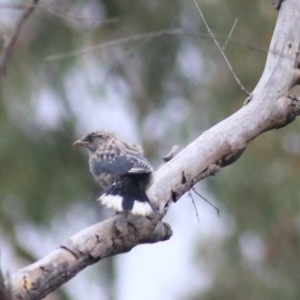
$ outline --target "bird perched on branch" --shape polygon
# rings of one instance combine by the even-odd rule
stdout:
[[[152,206],[145,192],[151,183],[153,170],[149,163],[143,156],[143,152],[140,146],[128,144],[118,139],[114,133],[107,131],[97,131],[88,134],[79,140],[75,141],[73,145],[85,147],[89,153],[89,165],[90,171],[98,182],[100,183],[105,190],[98,200],[104,205],[117,211],[130,211],[134,214],[141,215],[149,215],[153,210]]]

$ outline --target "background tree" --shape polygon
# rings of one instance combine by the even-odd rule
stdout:
[[[38,247],[44,234],[55,236],[53,246],[70,235],[68,231],[57,236],[57,232],[66,227],[73,233],[78,229],[97,222],[107,215],[92,201],[100,191],[87,170],[86,156],[70,148],[74,140],[91,129],[109,127],[133,142],[139,140],[139,136],[149,158],[157,162],[178,140],[183,145],[240,107],[244,97],[218,52],[213,47],[212,40],[197,37],[206,32],[193,3],[174,1],[131,1],[124,3],[117,1],[62,2],[44,1],[24,26],[8,64],[7,75],[1,85],[1,143],[0,147],[1,167],[1,193],[0,218],[4,249],[14,249],[15,256],[22,259],[16,266],[30,263],[40,257]],[[206,279],[196,283],[196,289],[182,290],[177,296],[208,299],[247,297],[294,298],[298,293],[298,272],[295,261],[299,250],[297,222],[298,195],[296,158],[299,152],[297,123],[277,132],[270,132],[252,143],[240,161],[208,181],[207,189],[221,208],[221,220],[214,224],[226,229],[222,235],[211,234],[206,239],[192,243],[196,260]],[[276,15],[269,3],[232,1],[201,4],[214,32],[225,41],[236,18],[238,19],[231,38],[235,43],[228,43],[225,50],[242,83],[251,91],[258,79],[263,68],[267,52],[262,50],[268,45]],[[90,52],[83,56],[74,56],[55,61],[44,61],[47,56],[93,45],[142,32],[151,32],[182,27],[188,34],[165,34],[158,38],[148,38],[115,45],[100,52]],[[101,291],[108,298],[121,298],[114,286],[114,264],[112,260],[97,266],[103,272]],[[10,31],[20,12],[12,10],[16,3],[8,3],[1,8],[2,35]],[[32,245],[21,244],[19,238],[25,234],[36,242]],[[56,297],[76,299],[68,289]],[[170,219],[181,216],[178,209],[177,214],[170,212]],[[222,13],[215,17],[222,3]],[[83,224],[73,224],[78,222],[78,213]],[[193,215],[192,207],[188,214]]]

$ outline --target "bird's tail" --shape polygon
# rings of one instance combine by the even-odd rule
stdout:
[[[144,187],[139,184],[134,180],[127,179],[115,183],[104,191],[98,200],[104,205],[117,211],[131,211],[133,214],[146,216],[153,212],[153,208],[145,191]]]

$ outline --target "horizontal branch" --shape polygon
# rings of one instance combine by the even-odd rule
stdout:
[[[43,9],[47,11],[51,14],[60,18],[68,20],[82,22],[82,21],[91,22],[99,22],[102,24],[113,23],[117,22],[117,19],[105,19],[98,17],[84,17],[66,14],[53,8],[52,6],[45,3],[36,5],[32,4],[32,5],[25,4],[11,3],[0,3],[0,8],[14,9],[18,10],[22,10],[26,9],[27,10],[32,8],[35,7],[35,9]]]
[[[151,40],[155,38],[159,38],[163,37],[167,35],[182,35],[189,36],[194,38],[198,38],[210,40],[213,40],[209,34],[205,34],[195,33],[191,31],[178,27],[180,28],[168,29],[164,29],[162,30],[135,34],[130,36],[124,37],[110,41],[101,43],[94,46],[91,46],[74,51],[61,53],[50,55],[45,58],[45,61],[54,61],[64,59],[71,57],[84,55],[101,51],[114,46],[126,45],[133,42],[140,41],[147,41]],[[236,45],[256,51],[262,52],[266,52],[269,50],[267,48],[256,45],[246,40],[241,40],[240,38],[236,38],[230,37],[229,39],[221,36],[214,36],[215,40],[232,43]]]
[[[140,33],[132,35],[128,37],[124,37],[119,39],[103,43],[100,44],[95,46],[92,46],[79,50],[57,54],[51,55],[49,56],[44,60],[49,61],[58,60],[71,57],[76,56],[82,55],[106,49],[107,48],[121,44],[124,44],[130,42],[156,38],[168,35],[180,35],[184,33],[184,31],[180,28],[176,28],[174,29],[169,29],[146,33]]]

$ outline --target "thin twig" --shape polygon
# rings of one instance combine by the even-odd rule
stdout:
[[[39,0],[33,0],[33,5],[23,12],[17,21],[14,29],[12,34],[9,38],[5,39],[3,48],[0,57],[0,81],[6,74],[6,68],[8,60],[12,52],[13,48],[14,45],[20,33],[22,27],[24,23],[28,18],[34,11],[37,5]]]
[[[250,94],[244,87],[233,70],[233,69],[229,61],[224,52],[217,41],[214,35],[205,19],[203,14],[196,0],[193,0],[194,3],[207,29],[213,40],[220,52],[225,61],[234,77],[236,81],[242,90],[248,95]]]
[[[236,18],[236,19],[228,36],[222,48],[223,52],[224,51],[227,44],[232,34],[238,20],[238,18]]]
[[[239,46],[251,49],[251,50],[263,52],[268,52],[268,48],[266,47],[259,47],[245,40],[244,40],[237,38],[233,38],[233,37],[227,42],[230,42]],[[209,35],[205,34],[200,34],[191,32],[187,30],[184,30],[184,34],[192,37],[208,39],[212,39],[213,38]],[[224,37],[216,36],[215,37],[216,39],[225,42],[226,40]]]
[[[65,58],[82,55],[104,49],[113,46],[139,40],[155,38],[160,37],[166,35],[182,34],[185,32],[180,28],[178,29],[162,30],[160,31],[147,33],[143,33],[137,34],[127,37],[125,37],[115,40],[99,44],[99,45],[88,47],[81,50],[77,50],[75,51],[57,54],[48,56],[45,60],[48,61],[59,60]]]
[[[101,24],[113,23],[117,23],[115,22],[119,21],[115,18],[111,19],[95,18],[96,17],[91,18],[87,18],[74,16],[66,14],[63,13],[53,9],[53,8],[48,5],[43,4],[42,9],[43,7],[50,13],[56,16],[64,19],[68,19],[76,21],[81,21],[97,22],[101,22]]]
[[[179,146],[175,145],[174,144],[170,151],[167,155],[163,157],[163,161],[166,162],[167,162],[174,158],[175,153],[176,153],[179,148]]]
[[[197,208],[195,203],[191,192],[189,190],[188,195],[191,199],[195,210],[195,211],[198,221],[199,223],[200,221]]]
[[[217,213],[220,218],[220,212],[219,208],[218,208],[214,205],[208,200],[201,195],[201,194],[196,191],[195,187],[193,187],[192,190],[200,197],[209,204],[213,207],[214,207],[217,212]]]
[[[140,44],[136,46],[131,48],[131,49],[125,51],[125,55],[120,59],[116,61],[113,65],[108,71],[105,77],[105,82],[107,82],[110,75],[116,69],[124,62],[126,58],[134,54],[135,51],[136,53],[136,50],[142,47],[148,43],[149,43],[149,40],[143,40],[145,41],[141,41]]]
[[[50,5],[44,4],[38,4],[35,9],[43,9],[59,17],[76,21],[88,21],[92,22],[111,23],[119,21],[115,18],[111,19],[104,19],[96,17],[90,18],[92,17],[81,17],[65,14],[60,11],[54,10]],[[225,37],[215,36],[216,40],[223,41],[227,43],[230,42],[243,47],[248,48],[255,51],[268,52],[268,48],[264,47],[259,47],[247,41],[236,38],[229,38],[225,39]],[[28,9],[34,6],[32,5],[13,4],[9,3],[1,3],[0,8],[17,9],[19,10]],[[201,34],[189,32],[188,30],[181,29],[183,34],[191,36],[191,37],[195,37],[207,39],[212,39],[211,35],[205,34]],[[121,42],[120,44],[125,43]]]
[[[68,19],[76,21],[84,21],[95,22],[108,23],[117,22],[117,19],[104,19],[95,17],[91,18],[87,18],[69,15],[61,12],[54,9],[49,5],[45,4],[32,5],[28,5],[5,3],[1,3],[0,8],[19,9],[29,9],[34,7],[37,9],[42,9],[46,10],[56,16],[60,17],[64,19]],[[223,37],[214,36],[216,40],[224,40],[225,42],[223,50],[229,41],[230,42],[256,51],[267,52],[267,48],[258,47],[258,46],[242,40],[234,38],[230,38],[236,24],[237,18],[227,39]],[[188,35],[194,37],[205,38],[212,39],[211,35],[203,34],[197,34],[190,32],[186,30],[180,29],[182,34]],[[80,55],[86,53],[92,52],[96,50],[102,50],[101,45],[103,44],[101,44],[94,46],[99,48],[94,50],[94,47],[87,48],[78,51]],[[110,46],[114,46],[117,44],[121,44],[130,42],[131,37],[127,37],[127,38],[116,40],[116,43],[111,43],[113,44],[103,47],[105,48]],[[153,38],[147,34],[146,34],[145,38]],[[178,34],[180,33],[175,31],[174,33],[167,33],[170,34]],[[154,32],[153,34],[158,33]],[[47,57],[51,58],[52,56]]]
[[[174,144],[168,154],[163,157],[163,163],[160,165],[159,166],[156,170],[157,171],[159,169],[169,161],[174,158],[176,152],[179,148],[179,146],[175,145]]]
[[[106,19],[94,17],[93,18],[87,17],[89,18],[75,16],[66,14],[61,12],[54,9],[49,5],[45,4],[38,4],[40,5],[36,5],[36,9],[43,9],[49,12],[49,13],[61,18],[76,21],[84,21],[95,22],[108,23],[112,23],[117,22],[117,19]],[[8,3],[0,3],[0,8],[17,9],[28,9],[33,7],[33,5],[12,4]]]
[[[34,5],[27,5],[17,4],[5,3],[1,3],[0,6],[0,8],[16,9],[21,9],[19,10],[28,9],[30,8]]]
[[[126,44],[131,42],[145,39],[149,39],[156,38],[166,35],[187,35],[192,37],[208,39],[213,39],[209,34],[203,34],[193,33],[182,28],[176,28],[178,29],[164,30],[158,31],[138,34],[130,36],[107,42],[101,43],[97,45],[70,52],[51,55],[45,58],[46,61],[60,60],[61,59],[77,56],[87,54],[93,52],[100,51],[104,49],[118,45]],[[257,51],[266,52],[268,51],[267,48],[258,47],[246,41],[234,38],[227,41],[249,49]],[[214,37],[217,39],[222,41],[226,41],[225,37]]]

